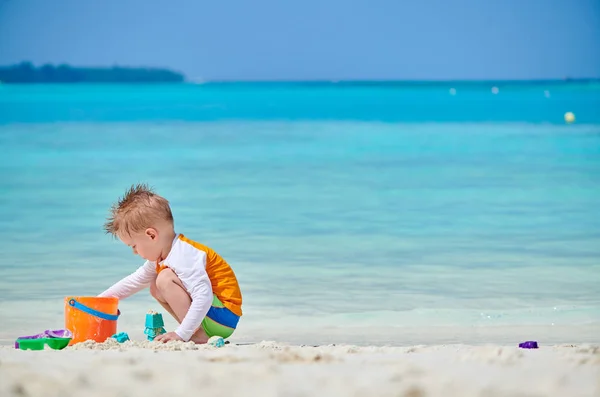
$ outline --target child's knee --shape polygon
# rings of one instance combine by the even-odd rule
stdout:
[[[155,285],[158,293],[165,291],[167,288],[171,288],[179,284],[179,279],[175,273],[170,269],[167,268],[161,271],[158,275],[156,279]]]

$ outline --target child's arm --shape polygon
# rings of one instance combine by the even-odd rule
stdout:
[[[191,262],[189,266],[177,270],[176,272],[186,289],[190,294],[192,301],[188,311],[181,323],[174,332],[185,341],[189,341],[192,336],[201,324],[212,304],[213,300],[213,294],[211,282],[206,271],[206,254],[203,252],[199,252],[196,260]]]
[[[138,268],[135,272],[124,278],[119,281],[98,296],[101,297],[116,297],[120,299],[126,298],[140,291],[148,286],[156,275],[155,267],[150,261],[146,261],[143,265]]]

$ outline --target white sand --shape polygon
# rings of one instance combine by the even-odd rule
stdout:
[[[525,350],[514,347],[449,345],[404,347],[308,346],[290,346],[268,342],[246,345],[227,345],[221,348],[180,343],[163,344],[144,342],[127,342],[121,345],[112,341],[103,344],[85,343],[59,351],[21,351],[5,347],[0,348],[0,396],[103,396],[169,397],[174,396],[262,396],[405,396],[409,397],[432,396],[521,396],[600,396],[600,345],[570,345],[542,346],[536,350]]]

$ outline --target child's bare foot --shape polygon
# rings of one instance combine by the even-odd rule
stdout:
[[[206,344],[208,340],[208,338],[200,337],[193,336],[190,340],[196,344]]]
[[[193,337],[189,340],[197,344],[206,344],[209,338],[206,334],[202,328],[201,328],[192,336]]]

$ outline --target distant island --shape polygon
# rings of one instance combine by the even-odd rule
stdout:
[[[56,66],[48,64],[38,67],[29,62],[23,62],[19,64],[8,66],[0,66],[0,82],[8,84],[61,83],[180,83],[185,81],[185,75],[171,70],[158,68],[110,67],[75,67],[63,64]]]

